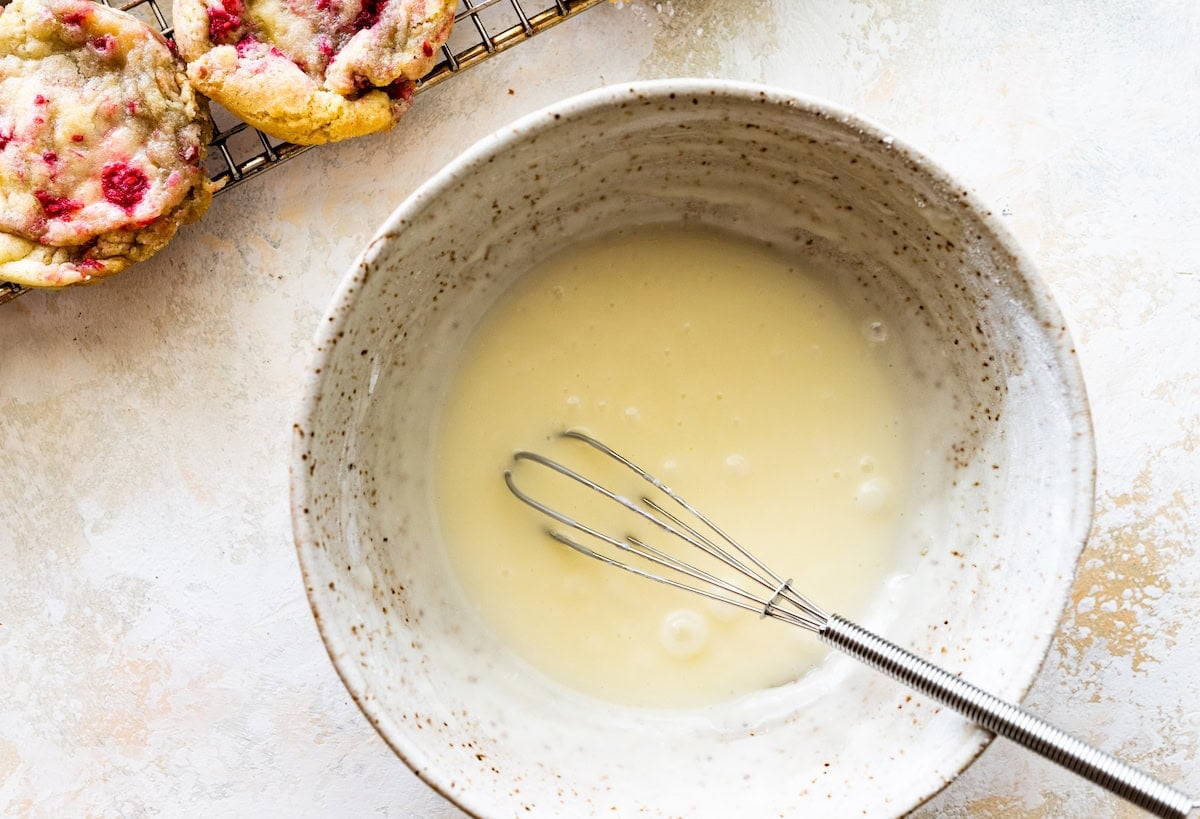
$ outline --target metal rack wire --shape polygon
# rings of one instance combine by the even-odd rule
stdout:
[[[541,33],[557,24],[599,4],[603,0],[459,0],[454,29],[448,42],[441,48],[442,58],[416,86],[414,93],[419,93]],[[307,150],[309,146],[301,146],[279,141],[238,120],[218,105],[212,104],[215,131],[207,159],[207,170],[217,193],[227,190]],[[129,13],[171,38],[172,32],[171,0],[98,0],[105,4]],[[28,290],[12,283],[0,282],[0,304],[10,301]]]

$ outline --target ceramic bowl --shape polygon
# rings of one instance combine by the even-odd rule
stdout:
[[[682,223],[745,234],[802,257],[844,293],[883,315],[909,358],[914,465],[894,580],[882,589],[864,624],[1006,698],[1020,700],[1043,660],[1063,608],[1092,510],[1094,453],[1085,392],[1067,329],[1049,294],[1004,228],[962,185],[885,131],[834,107],[761,87],[717,81],[677,80],[604,88],[531,115],[476,144],[401,204],[348,273],[320,327],[295,434],[292,490],[295,537],[311,604],[332,660],[355,701],[390,746],[424,780],[468,812],[480,815],[836,816],[901,814],[936,792],[979,754],[989,740],[983,731],[844,658],[834,657],[797,682],[704,710],[658,711],[620,707],[579,696],[534,673],[492,638],[451,576],[432,510],[430,441],[454,360],[481,314],[531,265],[568,244],[633,224]]]

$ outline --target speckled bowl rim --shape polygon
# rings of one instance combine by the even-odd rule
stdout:
[[[341,281],[315,335],[314,348],[304,379],[303,396],[292,430],[310,429],[321,399],[322,376],[365,278],[361,274],[375,267],[380,253],[399,235],[401,226],[451,190],[459,178],[505,152],[506,148],[556,126],[563,118],[617,105],[631,95],[668,100],[673,95],[727,96],[788,106],[798,112],[833,120],[879,141],[918,164],[922,172],[946,189],[955,191],[1014,261],[1014,274],[1029,286],[1030,306],[1039,320],[1063,327],[1064,332],[1049,340],[1068,392],[1067,402],[1074,429],[1084,440],[1080,449],[1080,482],[1074,503],[1083,510],[1069,544],[1075,551],[1070,578],[1074,577],[1093,522],[1096,472],[1094,428],[1086,389],[1071,333],[1058,306],[1020,244],[980,198],[923,153],[870,120],[830,102],[769,86],[730,80],[687,78],[642,81],[602,87],[567,99],[524,116],[476,142],[419,187],[392,212]],[[294,434],[289,479],[294,540],[309,604],[330,660],[355,703],[392,751],[426,784],[459,808],[474,816],[487,816],[487,806],[468,793],[453,794],[439,772],[430,768],[419,744],[412,741],[371,698],[353,662],[338,660],[351,655],[325,623],[311,579],[310,558],[313,530],[304,511],[309,505],[307,466],[300,458],[307,445],[305,439]],[[905,815],[934,798],[980,757],[995,736],[977,727],[946,761],[954,771],[903,810]],[[1040,653],[1040,661],[1028,679],[1021,683],[1018,700],[1024,699],[1043,668],[1069,602],[1072,582],[1062,588],[1062,601],[1051,629],[1027,639],[1027,648]]]

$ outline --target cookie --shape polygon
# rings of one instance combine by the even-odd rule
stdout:
[[[434,66],[438,49],[451,34],[456,0],[176,0],[173,9],[176,39],[181,53],[188,61],[188,75],[196,88],[257,128],[280,139],[299,144],[320,144],[390,128],[410,106],[414,83]]]
[[[212,131],[205,102],[193,92],[182,65],[162,36],[132,16],[86,0],[15,0],[0,12],[0,279],[32,287],[60,287],[108,276],[152,255],[169,241],[181,223],[198,218],[207,207],[212,195],[202,161]]]

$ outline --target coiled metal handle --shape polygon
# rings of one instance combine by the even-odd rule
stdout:
[[[988,730],[1012,740],[1157,816],[1173,819],[1188,819],[1200,814],[1200,804],[1187,795],[1084,743],[1019,707],[990,694],[908,651],[837,615],[832,615],[819,635],[824,642],[894,679],[956,711]]]

